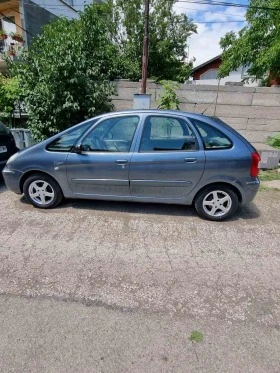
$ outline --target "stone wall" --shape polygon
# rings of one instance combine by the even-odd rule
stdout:
[[[241,133],[245,138],[254,143],[265,144],[268,137],[280,131],[280,87],[273,87],[269,88],[263,87],[220,86],[218,91],[218,86],[210,86],[182,84],[177,91],[178,96],[180,99],[180,109],[186,111],[205,114],[211,116],[216,115]],[[117,81],[117,90],[118,94],[112,99],[116,110],[133,109],[133,95],[140,92],[140,83],[123,80]],[[156,108],[158,99],[160,95],[160,86],[152,82],[148,82],[148,92],[152,96],[151,108]],[[217,97],[217,106],[215,104]]]

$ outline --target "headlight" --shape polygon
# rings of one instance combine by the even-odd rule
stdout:
[[[18,157],[19,153],[18,152],[16,153],[10,157],[6,163],[6,165],[10,164],[12,162]]]

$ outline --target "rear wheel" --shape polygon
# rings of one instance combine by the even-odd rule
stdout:
[[[56,207],[63,199],[63,194],[57,182],[53,179],[47,175],[41,174],[36,174],[29,177],[24,183],[23,187],[23,191],[28,201],[36,207],[44,209]]]
[[[205,219],[215,221],[220,221],[224,220],[233,215],[238,207],[239,203],[238,198],[235,192],[229,187],[221,185],[222,186],[217,185],[215,186],[210,186],[199,193],[195,201],[195,207],[197,212],[199,216]]]

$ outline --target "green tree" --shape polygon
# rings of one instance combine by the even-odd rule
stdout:
[[[15,77],[7,77],[3,75],[0,75],[0,119],[4,120],[8,120],[12,117],[16,102],[20,99],[21,93],[20,87],[19,84],[19,80]]]
[[[149,55],[148,76],[157,80],[171,80],[183,82],[190,76],[192,66],[192,62],[186,63],[188,38],[191,34],[196,32],[196,26],[193,22],[189,20],[185,14],[176,14],[173,9],[174,0],[151,0],[150,20]],[[123,77],[137,80],[141,78],[142,48],[144,33],[144,0],[109,0],[112,14],[111,18],[114,24],[112,27],[114,41],[119,47],[125,61],[131,61],[132,69],[127,71],[127,75]]]
[[[220,68],[220,76],[223,77],[228,75],[230,71],[235,70],[240,66],[248,65],[250,67],[248,71],[251,75],[257,78],[263,78],[265,74],[270,73],[272,78],[280,78],[280,4],[279,0],[251,0],[246,15],[247,25],[236,34],[232,32],[228,33],[221,39],[220,44],[223,50],[222,59],[222,64]]]
[[[115,87],[109,82],[124,71],[119,71],[121,64],[117,46],[112,42],[106,21],[108,11],[107,4],[87,7],[78,20],[59,19],[44,27],[43,33],[34,39],[29,49],[21,55],[20,62],[13,64],[12,71],[18,78],[25,95],[25,102],[29,114],[28,125],[32,132],[35,139],[41,140],[85,119],[94,115],[112,110],[111,97]]]
[[[142,0],[108,0],[100,4],[93,4],[86,7],[85,11],[80,14],[80,18],[75,20],[59,19],[44,27],[42,34],[34,39],[28,50],[21,53],[17,62],[13,63],[7,58],[11,71],[12,76],[17,77],[21,89],[24,94],[24,101],[29,114],[28,125],[36,140],[41,140],[85,119],[112,109],[111,98],[115,88],[111,81],[117,78],[128,78],[139,79],[141,75],[142,49],[144,26],[144,9]],[[195,25],[187,19],[186,15],[176,15],[172,9],[174,0],[151,0],[151,27],[149,76],[158,79],[166,79],[184,81],[189,76],[191,65],[184,63],[188,36],[197,29]]]

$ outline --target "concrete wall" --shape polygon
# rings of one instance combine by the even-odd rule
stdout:
[[[201,113],[211,116],[215,115],[219,117],[238,131],[251,142],[256,143],[266,143],[268,136],[280,131],[280,87],[273,87],[269,88],[257,87],[220,86],[218,94],[217,105],[215,109],[215,103],[217,95],[217,86],[187,85],[182,84],[177,91],[178,96],[180,99],[180,109],[186,111]],[[133,95],[140,92],[140,83],[123,80],[118,80],[117,85],[118,95],[113,98],[113,102],[116,110],[133,109]],[[147,93],[150,93],[152,99],[151,108],[156,108],[160,93],[160,86],[152,82],[148,82],[148,89]]]

